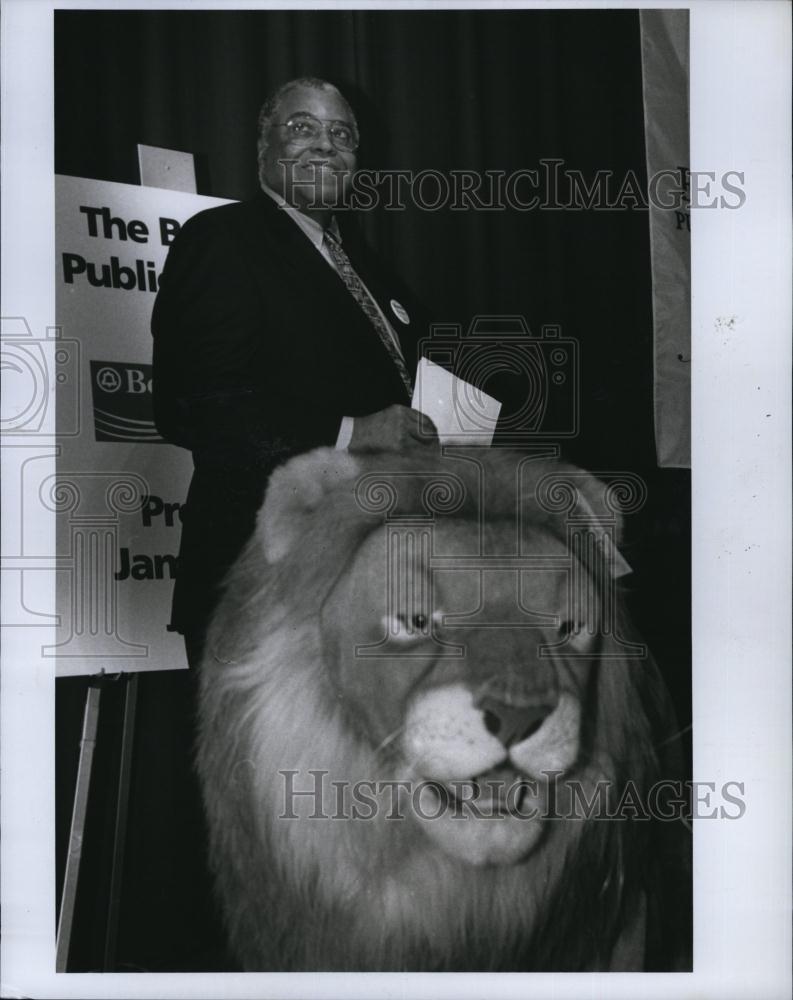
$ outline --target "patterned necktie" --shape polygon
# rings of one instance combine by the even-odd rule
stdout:
[[[326,231],[324,235],[324,243],[330,254],[344,283],[377,332],[383,345],[396,366],[410,399],[413,391],[412,381],[400,349],[394,335],[383,318],[377,306],[357,275],[346,253],[334,237]]]

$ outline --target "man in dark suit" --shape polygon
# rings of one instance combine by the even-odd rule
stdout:
[[[164,438],[193,451],[194,473],[186,503],[172,626],[184,633],[190,666],[198,664],[205,632],[225,574],[253,530],[268,478],[275,466],[295,454],[321,445],[399,449],[416,439],[433,443],[434,433],[409,406],[417,343],[427,330],[426,319],[355,241],[346,214],[334,211],[356,166],[357,128],[352,111],[337,89],[320,80],[297,80],[283,86],[263,106],[259,122],[259,174],[263,190],[254,199],[201,212],[185,224],[170,249],[153,313],[155,419]],[[205,834],[199,791],[191,763],[195,704],[195,670],[154,672],[139,688],[133,809],[137,817],[127,842],[121,946],[122,964],[154,970],[217,970],[229,968],[206,867]]]
[[[169,252],[153,314],[155,419],[164,438],[192,450],[195,469],[183,515],[183,532],[173,610],[173,627],[185,633],[190,662],[198,658],[202,637],[224,574],[252,532],[268,477],[275,466],[294,454],[325,444],[399,449],[411,440],[433,441],[433,431],[409,405],[418,339],[427,332],[426,322],[390,279],[379,273],[370,254],[356,245],[346,226],[343,239],[335,209],[343,199],[356,164],[358,129],[352,110],[340,92],[326,81],[304,78],[284,84],[265,104],[260,115],[258,149],[261,192],[254,199],[205,211],[186,222]]]

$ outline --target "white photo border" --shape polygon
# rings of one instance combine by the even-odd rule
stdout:
[[[745,782],[746,814],[740,819],[695,822],[695,971],[690,974],[354,974],[54,974],[54,681],[52,661],[41,660],[25,629],[3,629],[0,729],[2,760],[2,953],[2,997],[378,997],[614,997],[787,998],[791,992],[791,487],[790,378],[791,364],[791,10],[786,0],[635,2],[630,7],[677,7],[691,10],[691,170],[745,172],[746,203],[738,210],[695,210],[692,225],[693,664],[694,780]],[[54,9],[121,9],[105,1],[4,0],[2,8],[2,317],[25,316],[37,337],[54,324],[53,15]],[[166,3],[126,2],[122,9],[217,9],[221,4],[172,0]],[[460,3],[394,2],[391,8],[456,8]],[[607,8],[612,2],[531,4],[551,8]],[[3,547],[13,543],[16,528],[4,503]],[[223,9],[265,9],[265,4],[241,3]],[[41,532],[54,537],[53,523],[42,515]],[[365,7],[370,3],[327,3],[326,8]],[[54,605],[54,580],[43,583]],[[503,9],[528,5],[502,2]]]

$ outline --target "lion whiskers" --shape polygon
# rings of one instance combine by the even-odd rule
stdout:
[[[374,747],[374,754],[379,757],[383,752],[387,748],[396,740],[401,737],[405,730],[404,722],[398,726],[381,741],[378,745]]]

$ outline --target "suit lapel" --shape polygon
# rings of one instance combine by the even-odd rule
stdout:
[[[321,301],[329,301],[336,308],[345,305],[344,296],[350,297],[343,285],[339,288],[338,280],[316,249],[293,221],[265,193],[260,193],[250,204],[251,210],[246,217],[247,224],[244,234],[247,250],[247,259],[251,262],[257,283],[265,295],[272,295],[272,288],[267,282],[275,260],[284,278],[291,279],[296,286],[304,288]]]
[[[295,223],[263,192],[249,203],[250,211],[246,213],[243,237],[246,260],[250,263],[255,281],[265,297],[272,295],[272,267],[276,260],[281,277],[322,305],[317,310],[335,318],[334,326],[341,355],[354,352],[360,355],[378,358],[401,387],[402,383],[397,369],[370,322],[340,277],[321,255]],[[388,316],[381,298],[362,273],[362,279],[376,296],[381,309]],[[357,260],[351,259],[353,266],[358,270]],[[318,324],[325,334],[326,330],[320,320]]]

